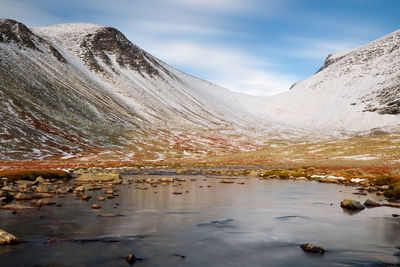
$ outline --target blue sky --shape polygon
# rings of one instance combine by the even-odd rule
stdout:
[[[400,29],[400,1],[394,0],[242,0],[118,0],[111,1],[101,0],[72,0],[66,1],[44,0],[0,0],[0,17],[16,19],[30,26],[38,26],[70,22],[90,22],[114,27],[120,30],[134,43],[171,65],[185,72],[213,82],[235,91],[258,95],[270,95],[287,90],[295,82],[306,78],[316,72],[322,64],[328,54],[357,47],[394,31]]]

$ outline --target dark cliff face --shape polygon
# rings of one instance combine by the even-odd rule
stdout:
[[[121,32],[114,28],[110,27],[105,27],[100,29],[95,33],[86,35],[80,45],[82,49],[82,58],[90,69],[97,72],[106,72],[97,60],[100,59],[102,63],[111,68],[115,72],[109,55],[113,55],[119,67],[129,69],[137,72],[142,75],[146,74],[151,77],[159,76],[160,74],[158,68],[169,75],[172,75],[152,57],[138,47],[132,44]]]
[[[27,27],[25,25],[14,20],[6,19],[0,19],[0,43],[8,44],[12,43],[16,44],[20,48],[26,48],[36,50],[42,52],[46,52],[41,49],[40,45],[43,45],[51,55],[55,57],[58,61],[66,63],[65,58],[48,42],[42,38],[36,35]]]

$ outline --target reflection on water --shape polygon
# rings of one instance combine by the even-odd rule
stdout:
[[[400,219],[390,217],[397,210],[387,207],[369,209],[350,215],[344,212],[338,204],[345,198],[352,197],[362,202],[367,198],[379,199],[376,195],[362,196],[351,195],[354,189],[336,185],[299,181],[265,180],[239,178],[246,184],[221,184],[218,179],[196,176],[196,181],[190,181],[191,176],[183,176],[188,180],[180,185],[160,185],[140,191],[133,186],[120,186],[119,198],[106,199],[100,210],[92,210],[91,205],[96,202],[97,196],[102,195],[101,191],[91,191],[92,198],[89,202],[77,201],[73,195],[56,198],[61,207],[47,207],[37,211],[20,212],[15,215],[5,211],[0,211],[0,227],[18,236],[26,242],[20,245],[9,247],[0,247],[0,266],[60,265],[75,266],[127,266],[124,256],[133,253],[144,260],[136,262],[135,266],[319,266],[334,266],[375,265],[379,263],[398,264],[397,247],[400,243]],[[312,243],[323,247],[327,250],[323,256],[308,255],[298,247],[303,243]],[[113,213],[125,215],[114,217],[98,217],[98,213]],[[49,238],[57,238],[57,242],[45,243]],[[182,195],[173,195],[178,190]]]

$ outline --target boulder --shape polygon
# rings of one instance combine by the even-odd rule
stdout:
[[[20,239],[13,235],[5,231],[0,229],[0,245],[8,245],[19,244],[23,242]]]
[[[2,187],[1,190],[3,191],[14,192],[18,191],[16,190],[18,189],[12,186],[7,185],[7,186]]]
[[[0,197],[4,197],[8,199],[12,198],[12,196],[9,191],[4,190],[0,190]]]
[[[111,173],[103,172],[96,172],[94,173],[84,173],[74,180],[75,182],[82,183],[104,182],[113,183],[119,183],[122,181],[121,176],[119,173],[115,173],[109,172]]]
[[[325,251],[324,248],[307,243],[308,244],[303,244],[299,246],[301,247],[303,251],[310,253],[319,254],[324,254]]]
[[[56,203],[51,199],[45,198],[47,199],[40,199],[36,201],[33,201],[32,204],[39,207],[41,206],[48,205],[55,205]]]
[[[15,200],[31,200],[35,197],[34,196],[24,193],[17,193],[14,197]]]
[[[91,196],[84,194],[81,196],[81,200],[86,201],[88,201],[91,197]]]
[[[309,180],[305,177],[298,177],[294,180],[307,181]]]
[[[131,263],[131,265],[135,263],[136,260],[139,260],[132,254],[130,254],[126,256],[126,260],[130,265]]]
[[[361,210],[365,209],[365,206],[359,202],[352,199],[344,199],[340,204],[340,205],[343,209],[354,210]]]
[[[52,194],[48,193],[38,193],[33,196],[36,198],[52,198],[53,196]]]
[[[388,190],[389,189],[389,185],[383,185],[378,188],[381,190]]]
[[[40,185],[36,188],[36,192],[39,193],[47,193],[54,192],[55,190],[55,188],[51,186],[47,185]]]
[[[77,193],[81,193],[85,192],[85,190],[84,186],[79,186],[75,188],[74,192]]]
[[[40,176],[38,177],[37,177],[35,181],[31,184],[36,185],[37,185],[41,183],[44,183],[46,181]]]

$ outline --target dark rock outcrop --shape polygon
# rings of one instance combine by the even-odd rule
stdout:
[[[344,199],[340,204],[340,205],[343,209],[352,210],[361,210],[365,209],[365,206],[359,202],[352,199]]]
[[[23,47],[25,48],[32,49],[43,52],[43,47],[45,47],[49,53],[55,57],[58,61],[66,63],[67,62],[63,56],[59,53],[57,49],[52,46],[51,44],[41,37],[36,35],[27,27],[23,24],[14,20],[8,19],[0,19],[0,42],[8,44],[13,42],[21,48]]]
[[[303,251],[310,253],[319,254],[324,254],[325,251],[324,248],[307,243],[308,244],[303,244],[299,246],[301,247]]]

